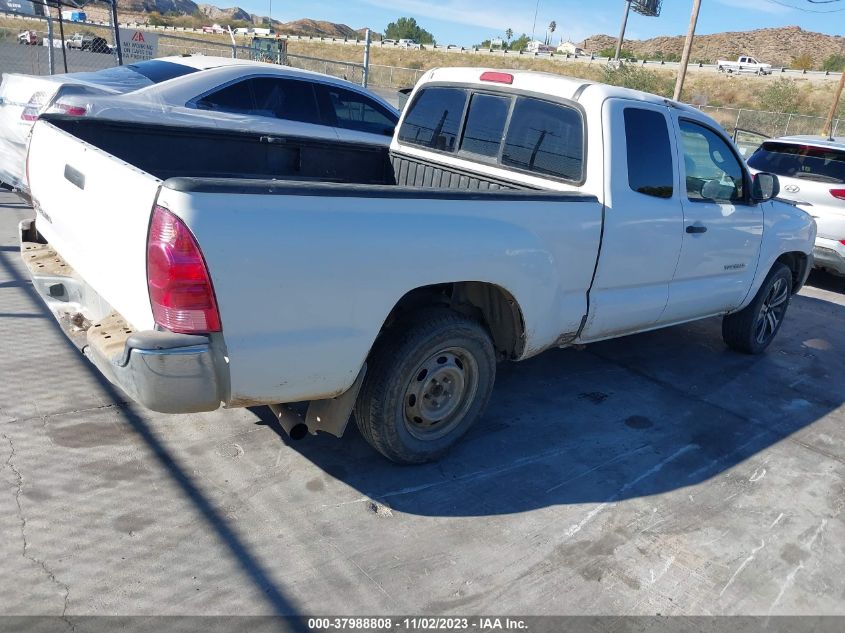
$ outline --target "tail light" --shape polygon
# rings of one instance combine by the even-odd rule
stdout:
[[[164,207],[155,206],[148,236],[147,253],[147,269],[148,287],[154,318],[157,324],[173,332],[195,334],[221,331],[220,317],[213,288],[204,258],[194,236],[181,220]]]
[[[482,81],[486,81],[507,84],[512,84],[514,79],[513,75],[509,73],[490,71],[486,71],[481,74],[480,79]]]
[[[21,120],[33,122],[37,120],[40,113],[47,101],[45,92],[36,92],[31,97],[29,101],[25,106],[21,114]]]
[[[71,116],[85,116],[87,112],[87,108],[83,106],[72,105],[67,103],[57,102],[50,107],[50,111],[53,112],[64,114]]]
[[[845,200],[845,189],[831,189],[830,192],[832,196],[836,198],[841,200]]]

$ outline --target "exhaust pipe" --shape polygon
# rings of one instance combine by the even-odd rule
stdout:
[[[274,413],[280,424],[289,437],[294,440],[299,440],[305,437],[308,433],[308,428],[303,419],[294,411],[285,405],[274,404],[269,406],[270,410]]]

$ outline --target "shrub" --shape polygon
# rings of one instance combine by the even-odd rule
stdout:
[[[670,77],[640,68],[623,64],[615,68],[609,66],[604,69],[603,82],[610,84],[643,91],[664,96],[671,96],[674,88],[674,82]]]
[[[822,64],[822,70],[833,72],[845,72],[845,55],[833,54],[826,59]]]
[[[803,53],[798,56],[793,58],[790,67],[794,69],[801,70],[809,70],[813,69],[814,65],[813,59],[811,55],[807,53]]]
[[[800,91],[798,86],[794,80],[783,78],[770,82],[762,92],[760,98],[760,104],[763,110],[778,112],[793,112],[797,110],[800,99]]]

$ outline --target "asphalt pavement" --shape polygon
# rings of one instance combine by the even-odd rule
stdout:
[[[648,614],[845,615],[845,415],[845,282],[818,274],[791,304],[782,330],[769,352],[754,358],[733,353],[723,345],[717,318],[576,349],[550,351],[525,363],[501,365],[491,406],[469,436],[441,462],[414,468],[391,465],[369,448],[352,424],[344,439],[321,436],[291,442],[264,407],[183,416],[155,414],[129,402],[76,351],[35,297],[19,258],[16,225],[33,212],[10,194],[0,193],[0,467],[0,614],[80,615],[289,614]]]

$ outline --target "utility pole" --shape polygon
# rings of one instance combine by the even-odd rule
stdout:
[[[535,7],[535,11],[534,20],[532,28],[532,41],[536,40],[535,39],[536,24],[539,6],[539,1],[541,0],[537,0]]]
[[[834,96],[830,111],[821,134],[833,140],[833,130],[832,126],[835,115],[845,84],[845,67],[843,67],[838,86],[834,93]],[[845,56],[845,42],[843,42],[842,51],[842,55]]]
[[[629,13],[632,2],[632,0],[626,0],[625,9],[616,48],[614,59],[618,61],[620,57],[625,32]]]
[[[680,99],[689,60],[692,45],[699,13],[701,0],[693,0],[693,4],[689,27],[680,63],[674,91],[673,100],[679,101]]]
[[[845,69],[841,74],[838,86],[834,93],[833,101],[824,127],[822,131],[822,135],[828,138],[833,141],[833,133],[832,126],[836,111],[839,104],[842,93],[845,86]]]

